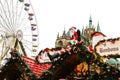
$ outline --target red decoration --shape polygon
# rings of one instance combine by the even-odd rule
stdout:
[[[114,40],[110,40],[110,41],[113,45],[115,42]]]
[[[105,37],[107,36],[100,32],[95,32],[91,35],[92,37],[96,36],[100,36],[100,35],[104,37]]]
[[[35,60],[27,57],[25,56],[21,57],[24,59],[33,72],[33,74],[34,72],[36,76],[39,77],[44,70],[48,70],[51,66],[52,64],[47,63],[43,63],[37,64]]]
[[[78,40],[78,36],[77,32],[74,32],[74,40]]]
[[[89,46],[88,48],[91,53],[95,52],[94,51],[92,47],[93,46]]]

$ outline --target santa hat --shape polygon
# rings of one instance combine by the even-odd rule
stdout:
[[[76,31],[76,27],[72,26],[69,30],[72,30]]]

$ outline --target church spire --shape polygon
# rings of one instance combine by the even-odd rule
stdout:
[[[59,39],[59,33],[58,31],[57,39]]]
[[[89,23],[89,28],[92,28],[92,19],[90,14]]]
[[[84,27],[83,25],[82,32],[83,37],[84,35]]]
[[[99,24],[99,23],[98,21],[97,28],[97,32],[101,32]]]
[[[66,38],[66,35],[65,26],[64,29],[62,37],[65,38]]]
[[[65,27],[64,28],[63,35],[65,35],[66,34]]]

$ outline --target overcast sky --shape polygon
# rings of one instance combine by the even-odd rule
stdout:
[[[55,41],[58,33],[58,31],[61,36],[64,29],[65,28],[66,32],[72,26],[74,26],[81,30],[82,30],[83,25],[85,28],[89,23],[89,19],[90,15],[91,15],[94,27],[95,26],[97,26],[98,21],[102,32],[107,36],[112,38],[116,37],[120,37],[120,4],[120,0],[30,0],[33,7],[34,11],[36,15],[38,25],[39,29],[39,43],[40,49],[45,49],[43,48],[49,47],[50,48],[55,46]]]

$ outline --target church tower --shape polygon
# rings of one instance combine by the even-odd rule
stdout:
[[[57,38],[55,42],[55,47],[58,48],[67,47],[65,46],[69,43],[67,42],[70,42],[69,38],[67,37],[65,29],[64,30],[62,36],[58,36],[60,35],[58,33]]]
[[[87,46],[92,44],[92,39],[91,35],[95,32],[95,28],[92,23],[92,17],[90,15],[89,21],[89,25],[87,26],[86,27],[84,31],[85,32],[81,32],[85,34],[82,35],[89,41],[89,43],[87,42],[85,43]]]
[[[95,32],[101,32],[99,22],[98,22],[97,26],[97,30],[95,26],[94,28],[94,25],[92,23],[92,17],[90,16],[89,20],[89,24],[84,28],[85,27],[82,27],[82,31],[81,35],[85,38],[81,39],[84,40],[86,46],[92,45],[92,36],[91,35]],[[70,38],[69,37],[71,36],[68,36],[65,30],[65,28],[62,35],[63,36],[59,36],[59,35],[58,33],[57,38],[55,43],[55,47],[66,47],[66,45],[70,42]]]

